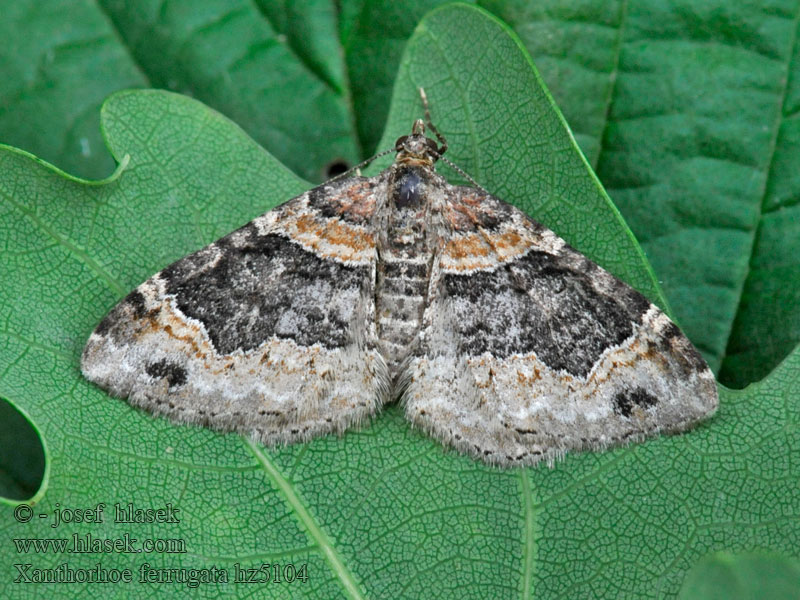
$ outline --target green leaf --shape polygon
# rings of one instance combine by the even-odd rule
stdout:
[[[347,94],[343,58],[337,34],[338,22],[336,6],[333,0],[310,0],[303,2],[292,0],[258,0],[259,9],[279,34],[286,36],[287,42],[294,52],[318,77],[339,94]]]
[[[384,129],[397,71],[406,42],[423,15],[435,7],[451,3],[443,0],[407,0],[400,2],[389,0],[366,1],[362,0],[343,0],[341,30],[350,82],[352,87],[353,108],[357,117],[358,136],[367,155],[385,149],[378,142]]]
[[[773,600],[796,600],[800,592],[800,563],[780,555],[768,553],[755,553],[739,555],[723,551],[704,558],[691,569],[680,591],[679,600],[756,600],[762,598]]]
[[[479,0],[479,4],[511,24],[534,59],[588,159],[650,257],[679,322],[725,383],[741,387],[768,374],[800,341],[800,219],[796,213],[800,194],[800,153],[794,151],[800,138],[800,46],[797,42],[800,10],[795,0],[743,3],[732,0],[609,2],[597,0]],[[375,152],[381,138],[403,47],[424,12],[446,1],[282,0],[251,3],[216,0],[72,3],[66,12],[61,4],[24,1],[5,12],[0,31],[7,42],[0,63],[0,140],[21,147],[80,175],[102,176],[111,170],[111,160],[98,141],[97,106],[111,90],[148,84],[190,94],[238,122],[252,137],[298,174],[313,182]]]
[[[96,116],[100,101],[113,90],[145,85],[179,91],[205,101],[238,122],[259,142],[302,176],[314,180],[324,180],[328,164],[337,159],[352,164],[361,159],[346,94],[341,88],[341,65],[324,57],[337,55],[338,44],[330,38],[332,26],[317,7],[308,7],[302,31],[298,23],[277,22],[278,27],[290,27],[288,39],[294,42],[305,33],[310,35],[303,46],[287,43],[287,33],[278,34],[255,4],[241,0],[198,0],[173,2],[104,0],[75,7],[28,1],[15,4],[10,19],[2,19],[4,38],[22,42],[8,44],[9,62],[0,62],[0,70],[8,84],[0,89],[0,105],[8,103],[8,108],[0,113],[0,140],[42,153],[44,157],[88,175],[104,175],[108,170],[108,155],[88,156],[81,164],[73,158],[79,148],[72,138],[81,135],[81,151],[94,152],[91,145],[97,133]],[[42,125],[31,130],[29,118],[37,119]],[[266,16],[274,16],[268,3],[263,3]],[[49,115],[55,98],[55,119]],[[85,132],[89,124],[93,138]]]
[[[194,591],[180,583],[34,585],[14,583],[12,564],[28,562],[40,569],[68,562],[71,568],[131,567],[136,581],[140,566],[233,569],[269,563],[308,565],[309,581],[263,585],[201,584],[197,595],[333,598],[642,597],[676,596],[689,568],[711,551],[768,548],[795,555],[800,531],[798,486],[800,351],[793,352],[767,379],[740,392],[722,389],[719,415],[690,433],[602,453],[570,456],[550,469],[496,470],[446,450],[408,425],[395,405],[359,431],[269,451],[240,438],[158,420],[104,393],[81,378],[77,363],[86,336],[115,301],[155,270],[222,235],[307,186],[221,115],[186,97],[153,91],[117,93],[104,106],[101,123],[112,154],[126,166],[106,182],[87,182],[72,178],[15,149],[0,150],[0,232],[5,258],[0,275],[0,393],[31,418],[46,446],[50,478],[37,496],[33,512],[49,514],[57,507],[88,508],[107,503],[104,524],[68,523],[52,530],[47,521],[16,522],[12,502],[0,505],[5,537],[0,552],[9,570],[0,583],[3,597],[184,597]],[[658,289],[633,240],[576,149],[518,40],[498,21],[477,9],[459,6],[440,9],[423,20],[409,44],[393,101],[386,139],[408,131],[411,116],[420,115],[415,86],[423,84],[453,148],[452,156],[492,191],[517,202],[602,263],[658,299]],[[186,554],[91,554],[17,553],[10,539],[82,536],[89,532],[99,537],[172,538],[185,540]],[[178,507],[180,523],[114,524],[112,504],[130,502],[142,508]]]
[[[146,86],[147,80],[116,36],[113,28],[93,2],[43,2],[39,0],[3,2],[3,16],[0,20],[0,38],[5,42],[0,50],[0,142],[21,147],[70,171],[93,177],[103,177],[113,170],[113,161],[100,135],[99,114],[101,103],[109,94],[119,89]]]
[[[740,3],[726,0],[679,1],[645,0],[636,2],[485,0],[480,2],[512,25],[534,58],[604,186],[625,217],[649,257],[683,328],[724,382],[741,387],[768,374],[800,341],[800,220],[798,216],[800,112],[800,5],[794,1]]]
[[[659,291],[653,274],[633,236],[579,151],[561,115],[520,43],[502,23],[483,11],[462,6],[440,9],[431,13],[428,21],[423,21],[408,44],[406,58],[398,74],[392,108],[381,147],[392,147],[397,137],[408,132],[410,124],[422,112],[418,88],[423,87],[428,95],[437,125],[446,136],[450,147],[446,156],[497,196],[516,205],[558,233],[574,246],[663,306],[664,300]],[[458,17],[461,13],[475,17],[475,24],[468,36],[461,32]],[[451,180],[460,179],[459,175],[450,170],[447,174]],[[476,39],[481,41],[479,49],[475,49]]]
[[[147,73],[152,85],[187,93],[208,103],[242,125],[259,142],[301,176],[314,180],[324,180],[326,165],[335,158],[354,163],[360,156],[354,141],[352,121],[344,96],[316,73],[320,68],[317,51],[325,49],[324,45],[298,56],[261,14],[257,5],[245,0],[206,0],[165,4],[159,0],[147,0],[134,3],[104,0],[100,4],[115,24],[135,60]],[[309,26],[309,33],[325,32],[324,18]],[[306,64],[303,59],[312,56],[312,65]]]
[[[571,1],[546,0],[538,2],[528,2],[524,0],[481,0],[479,4],[501,18],[513,28],[532,57],[569,124],[576,139],[590,164],[594,167],[602,150],[604,133],[611,104],[620,51],[620,30],[626,15],[626,1],[601,2],[594,0]]]

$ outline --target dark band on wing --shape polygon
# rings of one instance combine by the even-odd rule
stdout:
[[[475,357],[488,352],[501,359],[511,355],[533,353],[550,368],[565,371],[575,376],[585,377],[605,350],[621,343],[632,334],[635,323],[639,322],[651,303],[641,295],[620,281],[610,295],[598,291],[588,273],[595,266],[588,260],[584,270],[573,267],[557,256],[543,252],[531,251],[519,259],[492,271],[474,272],[468,275],[448,273],[444,277],[444,291],[454,311],[454,324],[461,340],[460,351]]]
[[[107,335],[113,333],[115,324],[120,320],[120,316],[128,310],[134,319],[142,319],[147,313],[144,296],[138,290],[134,290],[127,295],[119,304],[102,319],[95,329],[95,333],[99,335]]]
[[[316,343],[327,348],[343,347],[351,343],[350,330],[363,288],[368,282],[367,266],[351,266],[322,258],[279,235],[271,234],[259,236],[254,228],[247,230],[246,242],[232,242],[230,235],[216,243],[221,253],[213,262],[213,266],[200,266],[193,254],[163,270],[160,276],[165,281],[167,294],[175,297],[178,308],[186,315],[201,322],[218,352],[228,354],[238,349],[245,351],[254,349],[271,337],[294,340],[300,346],[310,346]]]

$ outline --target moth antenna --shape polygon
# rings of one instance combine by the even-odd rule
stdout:
[[[395,148],[382,151],[359,163],[346,171],[328,179],[326,182],[332,182],[341,178],[347,177],[357,171],[360,176],[360,169],[377,159],[390,153],[395,151]]]
[[[448,159],[440,155],[439,154],[439,159],[440,159],[454,170],[468,181],[475,187],[487,195],[490,195],[489,192],[478,183],[468,174],[462,169]]]
[[[435,135],[441,146],[437,150],[440,157],[448,150],[448,144],[445,137],[441,134],[432,121],[427,96],[423,88],[419,87],[420,96],[424,107],[426,123],[429,128]]]
[[[440,159],[468,181],[475,187],[490,196],[488,191],[479,184],[466,172],[451,161],[443,156],[448,147],[447,141],[435,126],[432,121],[427,96],[423,88],[419,87],[420,96],[424,107],[426,123],[429,128],[435,135],[441,146],[437,149],[438,159]]]

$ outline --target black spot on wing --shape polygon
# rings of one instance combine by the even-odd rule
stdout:
[[[142,319],[148,312],[145,305],[145,298],[139,291],[135,290],[127,295],[95,328],[95,333],[99,335],[107,335],[113,332],[114,327],[128,322],[131,316],[135,319]],[[158,312],[158,308],[153,312]]]
[[[148,364],[145,369],[148,375],[156,379],[165,378],[170,388],[175,387],[179,387],[185,384],[187,380],[187,375],[185,369],[174,363],[164,359]]]
[[[685,356],[696,372],[701,372],[708,370],[709,368],[701,353],[693,346],[689,343],[684,351]]]
[[[326,218],[334,218],[339,216],[340,211],[336,205],[330,201],[331,191],[331,187],[337,184],[324,184],[313,189],[308,192],[309,196],[309,205],[320,215]]]
[[[662,338],[668,342],[674,338],[683,336],[680,330],[674,323],[670,322],[664,329],[662,332]]]
[[[317,343],[328,348],[343,347],[352,341],[349,330],[364,285],[368,282],[366,267],[353,267],[322,258],[281,236],[274,234],[259,236],[254,227],[245,226],[234,244],[231,235],[218,241],[216,245],[219,251],[212,253],[202,250],[181,260],[162,271],[161,277],[165,280],[167,294],[174,295],[179,309],[186,315],[201,322],[218,352],[228,354],[238,349],[251,350],[273,336],[283,339],[292,339],[303,347]]]
[[[460,350],[474,357],[488,352],[499,358],[532,352],[549,367],[584,377],[607,348],[620,344],[633,333],[633,328],[649,306],[649,301],[621,282],[608,294],[599,292],[593,284],[594,273],[575,268],[559,257],[544,252],[532,251],[512,263],[494,270],[463,275],[449,273],[444,276],[445,293],[455,314],[454,325],[461,339]]]
[[[651,407],[657,404],[657,398],[642,388],[640,387],[628,392],[618,392],[615,396],[613,402],[614,412],[624,417],[628,418],[632,413],[634,407],[638,406],[644,409]]]
[[[135,318],[141,318],[146,314],[145,299],[143,295],[138,291],[134,290],[125,297],[124,301],[132,310]]]
[[[687,377],[694,373],[700,373],[708,370],[708,365],[702,356],[674,323],[670,322],[662,331],[658,343],[659,350],[666,353],[672,353],[676,356],[679,366]]]

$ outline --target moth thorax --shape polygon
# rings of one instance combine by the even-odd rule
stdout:
[[[421,208],[424,203],[426,182],[426,178],[424,170],[412,167],[407,167],[398,169],[395,176],[390,184],[391,190],[390,194],[394,208],[399,209],[410,209]]]

